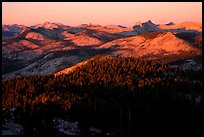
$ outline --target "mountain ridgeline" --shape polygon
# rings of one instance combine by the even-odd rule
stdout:
[[[203,107],[204,103],[202,85],[202,23],[190,22],[185,22],[178,24],[171,22],[167,24],[155,24],[150,20],[144,23],[138,22],[133,26],[129,27],[118,25],[111,25],[103,26],[96,24],[83,24],[76,26],[70,26],[59,23],[53,23],[47,22],[31,26],[17,25],[2,25],[2,92],[3,134],[10,134],[9,129],[13,132],[17,130],[22,131],[20,134],[29,135],[42,135],[46,136],[55,135],[59,136],[64,135],[71,135],[73,132],[72,124],[62,121],[75,121],[75,127],[79,128],[75,134],[88,135],[92,134],[94,127],[101,130],[96,134],[105,135],[163,136],[167,134],[173,136],[183,136],[190,135],[195,136],[202,132]]]
[[[17,25],[18,24],[10,25],[2,25],[2,39],[3,37],[2,46],[2,78],[4,79],[9,77],[39,75],[48,75],[60,70],[65,69],[92,58],[97,55],[101,54],[125,57],[132,57],[137,58],[144,57],[149,60],[160,59],[165,58],[163,63],[172,63],[179,60],[193,59],[192,61],[195,62],[195,66],[189,67],[184,63],[181,65],[186,69],[194,69],[201,68],[202,65],[195,60],[193,58],[202,57],[202,24],[193,22],[186,22],[179,24],[170,23],[168,24],[161,24],[157,25],[150,21],[142,23],[138,22],[132,27],[126,27],[119,25],[113,25],[103,26],[96,24],[84,24],[76,26],[70,26],[57,23],[53,23],[47,22],[31,26]]]

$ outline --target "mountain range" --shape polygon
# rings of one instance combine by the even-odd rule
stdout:
[[[6,78],[15,76],[30,75],[35,75],[39,74],[42,75],[67,73],[84,64],[95,56],[101,54],[112,56],[125,56],[139,58],[143,58],[149,60],[154,60],[158,59],[162,60],[162,63],[174,63],[174,66],[180,66],[186,64],[186,60],[191,60],[194,64],[183,68],[188,69],[198,69],[202,68],[202,23],[192,22],[185,22],[178,24],[171,22],[167,24],[154,24],[151,20],[143,23],[137,21],[134,26],[130,27],[119,25],[108,25],[104,26],[96,24],[83,24],[76,26],[70,26],[59,23],[53,23],[47,22],[30,26],[20,25],[16,24],[10,25],[2,25],[2,78]],[[176,61],[181,61],[180,63],[175,65]]]

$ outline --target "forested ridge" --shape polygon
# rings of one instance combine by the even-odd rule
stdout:
[[[121,129],[114,134],[119,135],[163,135],[167,133],[173,135],[184,135],[193,134],[201,132],[201,128],[199,124],[202,120],[203,108],[202,71],[184,70],[177,68],[173,68],[166,64],[161,64],[155,61],[147,61],[139,58],[137,59],[131,57],[127,58],[121,57],[116,57],[97,55],[85,65],[69,74],[56,76],[52,75],[46,76],[40,76],[18,77],[2,81],[2,111],[6,113],[11,108],[16,108],[17,115],[21,115],[23,118],[18,118],[25,126],[29,124],[29,118],[32,119],[35,117],[35,122],[32,126],[38,125],[39,129],[35,131],[28,127],[24,130],[25,134],[39,134],[50,135],[55,130],[50,130],[52,123],[50,119],[54,116],[60,116],[67,117],[79,121],[81,124],[82,135],[89,135],[89,130],[90,126],[95,126],[101,128],[104,134],[109,131],[115,129]],[[42,117],[47,117],[47,126],[43,126],[44,130],[40,129],[42,123],[35,124]],[[27,118],[27,120],[21,120]]]

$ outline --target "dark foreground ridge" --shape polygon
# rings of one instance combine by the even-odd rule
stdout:
[[[79,121],[80,135],[90,135],[90,129],[92,126],[102,129],[100,134],[105,135],[113,131],[115,135],[161,135],[172,135],[176,136],[191,135],[196,135],[202,132],[201,127],[203,112],[203,106],[202,75],[201,71],[195,71],[191,70],[185,71],[178,68],[173,68],[166,64],[160,64],[157,62],[145,61],[141,59],[119,57],[101,56],[99,55],[80,68],[67,75],[53,76],[55,75],[22,77],[10,79],[2,81],[2,101],[3,123],[5,123],[9,109],[15,108],[14,114],[15,120],[23,126],[23,134],[28,135],[64,135],[54,128],[53,119],[55,117],[67,118],[75,121]]]

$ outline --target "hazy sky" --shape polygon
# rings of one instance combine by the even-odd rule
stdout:
[[[62,23],[66,25],[70,25],[72,26],[86,23],[87,24],[91,23],[93,24],[108,25],[113,24],[118,25],[133,26],[136,21],[144,22],[150,19],[152,22],[161,24],[166,23],[172,21],[175,23],[180,23],[185,21],[189,21],[202,22],[202,2],[2,2],[2,24],[16,24],[32,25],[45,22],[45,21]]]

